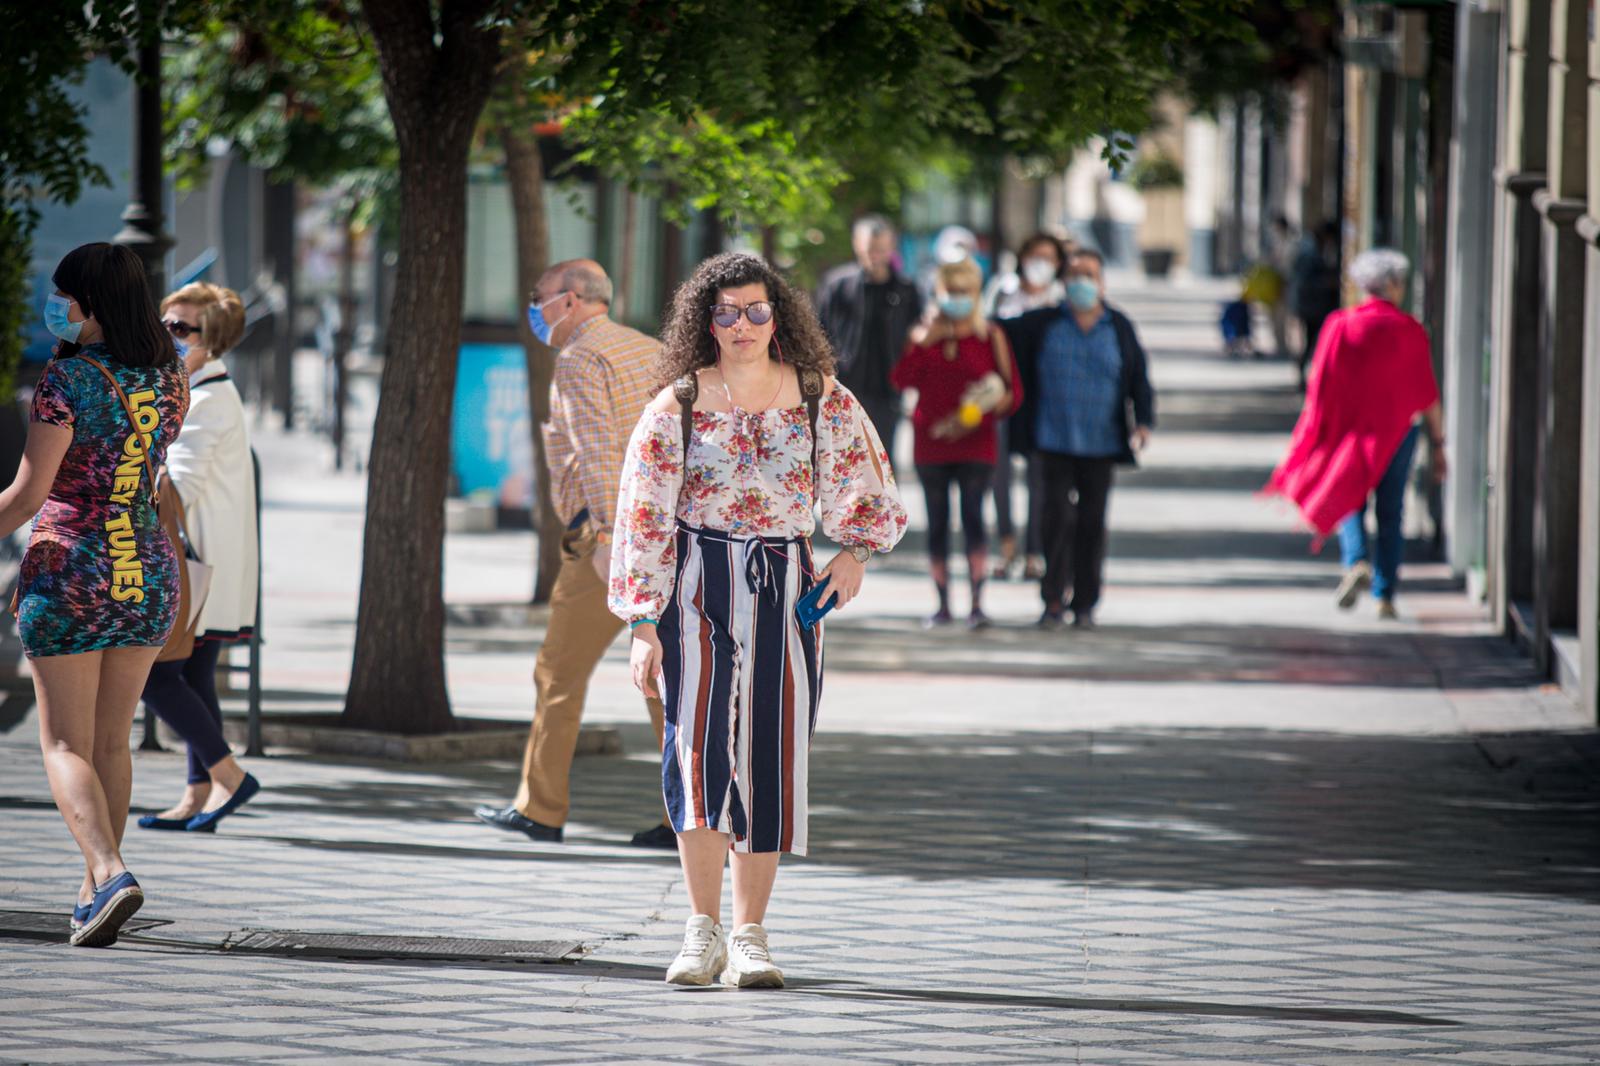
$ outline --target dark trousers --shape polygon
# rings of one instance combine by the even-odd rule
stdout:
[[[957,487],[965,550],[968,555],[987,546],[983,516],[983,503],[994,469],[987,463],[965,462],[941,464],[918,464],[915,468],[923,488],[928,516],[928,543],[930,560],[941,563],[948,558],[951,526],[951,487]],[[975,573],[974,580],[981,580],[984,575]]]
[[[893,463],[894,457],[895,435],[900,418],[901,399],[897,393],[886,396],[860,395],[858,400],[878,434]]]
[[[993,487],[998,533],[1002,538],[1015,537],[1017,532],[1011,496],[1014,477],[1013,464],[1017,458],[1006,452],[1004,428],[1002,428],[1000,457],[994,469]],[[1042,494],[1038,487],[1038,465],[1033,454],[1020,456],[1024,462],[1025,514],[1021,549],[1029,557],[1042,554],[1040,509]]]
[[[222,734],[222,714],[216,691],[215,672],[222,645],[219,641],[204,641],[196,643],[189,659],[154,664],[143,692],[143,703],[184,739],[188,746],[188,784],[198,784],[210,781],[208,769],[232,753]]]
[[[1100,598],[1105,550],[1107,506],[1116,460],[1109,457],[1084,457],[1042,452],[1036,457],[1041,469],[1043,543],[1046,567],[1041,590],[1046,611],[1061,612],[1069,587],[1072,595],[1069,607],[1075,613],[1092,612]]]

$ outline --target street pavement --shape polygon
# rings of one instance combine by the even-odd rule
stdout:
[[[1406,570],[1398,624],[1332,607],[1333,549],[1315,555],[1290,511],[1255,494],[1285,444],[1297,403],[1290,364],[1221,359],[1213,322],[1227,286],[1112,279],[1153,353],[1161,425],[1143,468],[1118,480],[1105,602],[1094,632],[1039,633],[1037,590],[1016,581],[990,586],[991,630],[925,632],[920,495],[907,484],[914,534],[870,575],[864,597],[827,624],[829,678],[812,762],[812,856],[785,862],[767,924],[790,987],[776,992],[673,989],[660,982],[680,937],[686,906],[674,856],[626,845],[658,812],[658,766],[620,641],[595,676],[589,719],[622,728],[627,755],[579,759],[566,845],[537,845],[475,823],[472,805],[510,799],[514,762],[402,765],[277,753],[246,761],[266,788],[213,837],[130,830],[124,854],[147,890],[149,928],[102,952],[36,939],[0,939],[0,1062],[715,1062],[814,1063],[1427,1062],[1557,1064],[1600,1061],[1600,821],[1600,738],[1561,693],[1539,679],[1419,543]],[[321,443],[264,429],[268,713],[334,710],[348,667],[363,518],[360,478],[328,473]],[[458,714],[526,721],[543,611],[530,608],[532,537],[496,532],[447,539],[448,671]],[[0,909],[66,915],[81,871],[38,764],[34,716],[0,717]],[[271,957],[219,951],[247,929],[581,943],[582,960],[533,965],[498,961]],[[182,787],[179,755],[136,754],[134,808],[158,810]]]

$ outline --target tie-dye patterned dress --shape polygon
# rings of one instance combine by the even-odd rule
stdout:
[[[108,368],[126,393],[139,423],[137,434],[111,385],[96,367],[77,355],[50,361],[34,393],[30,420],[71,429],[73,437],[35,524],[19,571],[18,632],[29,659],[164,643],[179,611],[178,558],[158,521],[142,451],[148,445],[157,470],[188,409],[187,375],[179,361],[156,367],[124,366],[101,344],[82,350]]]

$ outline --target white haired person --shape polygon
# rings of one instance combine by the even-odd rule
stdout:
[[[1410,264],[1405,255],[1390,249],[1373,249],[1358,256],[1350,267],[1350,278],[1368,297],[1362,304],[1332,313],[1324,324],[1312,363],[1305,404],[1286,457],[1272,476],[1267,488],[1293,499],[1320,539],[1338,529],[1344,574],[1338,590],[1338,606],[1350,609],[1369,586],[1382,619],[1397,618],[1394,602],[1403,547],[1402,516],[1405,488],[1420,430],[1425,427],[1430,441],[1433,478],[1443,481],[1446,471],[1441,409],[1427,335],[1421,324],[1399,307],[1405,293]],[[1369,496],[1373,498],[1377,527],[1375,550],[1370,550],[1366,521]]]

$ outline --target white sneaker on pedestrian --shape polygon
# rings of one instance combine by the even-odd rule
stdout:
[[[722,927],[710,915],[693,915],[687,920],[683,944],[677,957],[667,971],[665,982],[676,985],[708,986],[725,966],[728,958],[728,944]]]
[[[727,963],[721,974],[721,981],[726,987],[743,988],[784,988],[783,974],[772,962],[768,948],[767,931],[760,924],[748,923],[737,928],[729,939]]]
[[[1361,561],[1353,565],[1345,574],[1338,588],[1337,603],[1341,609],[1349,609],[1353,607],[1362,593],[1370,588],[1372,580],[1372,570],[1369,562]]]

